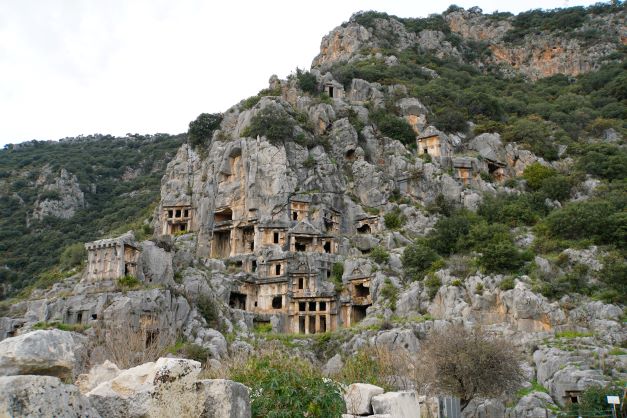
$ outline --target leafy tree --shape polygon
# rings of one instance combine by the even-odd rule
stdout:
[[[260,136],[264,136],[272,143],[276,145],[280,142],[293,137],[293,131],[295,124],[293,119],[281,108],[273,106],[267,106],[262,109],[251,119],[250,124],[243,132],[243,136],[248,136],[253,137]]]
[[[372,118],[380,132],[387,137],[398,140],[404,144],[409,145],[413,145],[416,139],[416,134],[406,120],[388,112],[383,111],[379,111],[372,114]]]
[[[406,247],[401,258],[405,275],[413,280],[422,280],[425,274],[435,261],[440,258],[436,251],[431,248],[426,240],[422,239],[418,239]]]
[[[188,136],[190,144],[195,147],[206,145],[208,140],[210,140],[213,133],[219,127],[223,117],[222,113],[216,113],[212,114],[206,113],[202,113],[193,121],[189,123]]]
[[[510,237],[503,237],[497,235],[483,245],[481,249],[482,254],[479,258],[479,263],[487,272],[494,273],[502,273],[514,271],[522,267],[525,259],[520,250],[515,246]]]
[[[556,174],[556,171],[553,169],[536,162],[526,167],[523,173],[523,177],[527,182],[527,184],[531,190],[536,190],[540,189],[544,180],[553,176]]]
[[[87,253],[83,243],[75,243],[65,248],[61,254],[59,263],[61,268],[66,270],[79,265],[86,259]]]
[[[551,236],[567,239],[578,239],[583,237],[592,239],[599,244],[610,243],[613,233],[616,229],[625,228],[624,219],[614,217],[615,209],[612,204],[604,200],[588,200],[590,201],[572,202],[566,205],[562,208],[551,213],[544,222]]]
[[[558,157],[553,130],[550,124],[544,121],[538,116],[528,116],[530,117],[518,119],[506,126],[503,135],[503,139],[508,142],[517,142],[527,144],[532,152],[545,158],[550,160],[554,160]]]
[[[456,212],[449,217],[439,219],[435,225],[434,231],[428,235],[430,246],[440,254],[444,256],[452,254],[459,250],[467,247],[466,239],[473,224],[477,223],[479,220],[478,216],[467,210],[461,210]]]
[[[298,83],[299,87],[305,92],[313,94],[318,91],[318,83],[316,77],[312,73],[308,71],[304,71],[297,67],[296,72],[296,76]]]
[[[509,340],[491,337],[480,329],[469,330],[461,326],[451,326],[443,330],[432,332],[421,347],[415,382],[420,391],[429,394],[447,394],[460,398],[462,412],[472,400],[479,397],[492,398],[515,393],[525,379],[518,351]]]

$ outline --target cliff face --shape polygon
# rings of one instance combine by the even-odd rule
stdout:
[[[567,32],[561,28],[526,30],[522,34],[516,19],[523,18],[505,15],[484,15],[478,7],[467,10],[457,8],[444,13],[436,29],[429,27],[416,29],[412,19],[400,19],[388,16],[384,16],[365,21],[358,15],[353,16],[349,22],[335,29],[322,40],[320,53],[312,63],[312,67],[328,69],[332,64],[343,61],[358,60],[370,50],[375,49],[400,52],[408,48],[418,48],[434,52],[437,56],[457,58],[482,68],[488,65],[496,65],[506,73],[519,73],[531,80],[562,74],[573,76],[595,70],[627,41],[626,13],[624,8],[598,15],[590,14],[583,21]],[[464,43],[470,42],[482,43],[490,51],[477,60],[463,58]],[[461,38],[461,44],[449,38],[451,33]]]

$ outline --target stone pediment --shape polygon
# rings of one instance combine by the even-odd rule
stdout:
[[[314,236],[321,235],[321,231],[320,231],[308,222],[304,221],[300,221],[294,227],[289,230],[289,233],[293,235],[309,235]]]

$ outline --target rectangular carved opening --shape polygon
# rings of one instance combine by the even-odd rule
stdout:
[[[302,278],[298,278],[298,289],[304,289],[304,278],[300,277]]]
[[[362,283],[355,285],[355,293],[356,297],[363,298],[368,297],[370,294],[370,289],[367,287]]]
[[[326,316],[320,316],[320,320],[319,318],[320,324],[320,332],[323,333],[327,331]]]
[[[366,316],[366,311],[368,306],[361,306],[355,305],[353,306],[352,307],[352,324],[357,323],[363,320]]]
[[[304,302],[299,302],[299,311],[302,312],[306,311],[306,303]]]
[[[299,333],[304,334],[305,332],[305,316],[300,316],[299,319]]]
[[[309,318],[309,332],[310,334],[314,334],[316,333],[315,326],[315,315],[311,315],[307,318]]]
[[[178,208],[175,212],[175,216],[176,218],[180,218],[181,216],[181,210],[179,209]]]
[[[227,258],[230,254],[230,249],[231,231],[227,230],[228,231],[215,231],[214,233],[212,249],[212,257],[217,258]]]
[[[276,264],[275,267],[275,275],[279,276],[280,274],[281,276],[281,269],[282,271],[281,264]]]
[[[246,308],[246,302],[247,296],[244,294],[237,292],[231,292],[229,299],[229,305],[231,308],[245,310]]]
[[[272,300],[272,308],[275,309],[281,309],[282,307],[282,296],[274,296]]]
[[[371,228],[369,224],[363,224],[357,228],[357,231],[362,234],[367,234],[371,233]]]
[[[278,232],[274,232],[273,235],[273,243],[275,244],[279,244],[279,234]]]
[[[251,264],[251,268],[252,272],[256,272],[257,268],[257,262],[256,260],[252,260]]]
[[[299,241],[295,242],[295,250],[299,252],[305,252],[307,248],[306,244],[301,242],[297,242]]]
[[[233,216],[232,211],[230,208],[226,208],[215,212],[214,216],[215,222],[216,224],[220,223],[229,222],[233,220]]]
[[[316,311],[316,302],[309,302],[309,311],[312,311],[310,312]]]
[[[331,253],[331,243],[332,242],[329,241],[325,242],[324,246],[323,246],[325,253]]]
[[[326,311],[327,309],[327,307],[326,302],[319,302],[319,310],[322,311]]]

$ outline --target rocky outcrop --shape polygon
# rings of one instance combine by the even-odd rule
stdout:
[[[32,218],[40,220],[47,216],[68,219],[74,216],[75,212],[85,206],[84,194],[81,190],[76,176],[62,168],[57,176],[54,175],[48,166],[47,166],[37,180],[35,184],[43,190],[35,203]]]
[[[251,416],[250,402],[247,388],[241,384],[225,380],[198,380],[201,364],[193,360],[161,358],[153,363],[148,363],[122,371],[111,380],[105,381],[85,394],[96,410],[103,416],[112,417],[133,417],[182,416],[216,418],[222,417],[235,418],[246,418]]]
[[[83,396],[75,386],[62,383],[58,377],[45,376],[25,375],[27,376],[0,376],[0,416],[7,417],[27,417],[32,418],[45,416],[56,417],[81,417],[98,418],[102,415],[92,407],[87,398]]]
[[[373,397],[384,393],[383,389],[375,385],[359,383],[354,383],[349,385],[344,394],[344,398],[347,408],[348,414],[363,415],[373,414],[371,402]]]
[[[15,375],[45,375],[57,377],[64,379],[71,379],[77,376],[83,366],[87,356],[87,338],[79,334],[56,330],[39,330],[0,341],[0,375],[6,376]]]

